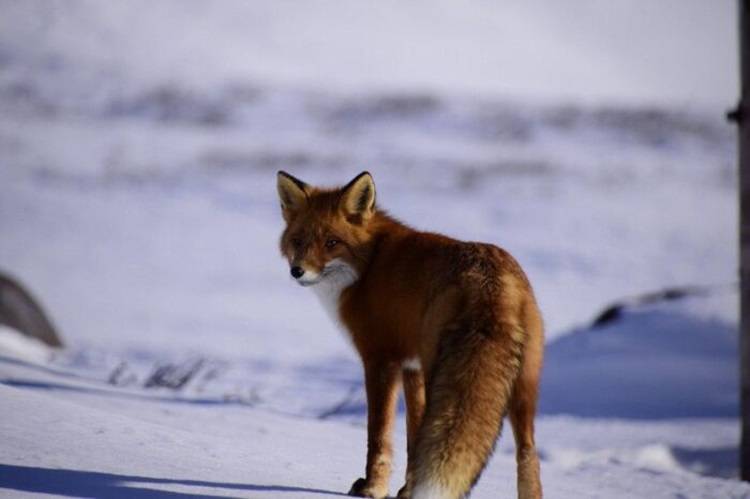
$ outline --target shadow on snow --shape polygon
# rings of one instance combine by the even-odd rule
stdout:
[[[249,492],[280,492],[325,494],[339,496],[345,495],[338,492],[309,488],[291,486],[230,483],[183,479],[170,479],[114,474],[97,472],[0,464],[0,489],[9,489],[19,491],[53,494],[75,497],[97,497],[141,499],[178,497],[183,498],[207,498],[230,497],[232,495],[211,495],[202,492],[198,493],[180,492],[147,487],[150,485],[171,485],[187,487],[198,487],[218,489],[227,489],[235,494],[240,491]]]
[[[735,327],[717,320],[697,318],[676,310],[653,309],[628,313],[620,320],[604,327],[580,330],[556,339],[546,346],[539,410],[540,414],[564,414],[583,417],[641,419],[700,418],[739,417],[739,377]]]

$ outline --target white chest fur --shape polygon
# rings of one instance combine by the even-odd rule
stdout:
[[[340,299],[342,291],[356,281],[358,277],[356,270],[342,260],[338,259],[334,259],[326,265],[322,272],[320,281],[312,287],[327,314],[338,328],[343,332],[348,334],[340,316]]]

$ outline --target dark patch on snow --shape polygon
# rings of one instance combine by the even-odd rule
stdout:
[[[703,475],[737,479],[739,470],[739,447],[707,448],[696,448],[672,447],[670,450],[675,459],[685,468],[691,471]]]
[[[350,159],[333,155],[323,155],[304,150],[281,150],[240,151],[218,150],[208,151],[197,160],[199,164],[215,172],[222,172],[251,170],[260,171],[274,171],[284,168],[297,170],[314,167],[331,168],[340,168],[351,161]]]
[[[117,98],[108,104],[104,112],[104,117],[139,117],[164,122],[181,122],[212,126],[226,125],[231,121],[232,113],[232,104],[231,99],[224,99],[220,96],[214,97],[171,85],[165,85],[148,90],[143,93]]]
[[[332,105],[325,113],[326,120],[339,124],[368,123],[383,120],[390,120],[401,121],[424,117],[439,110],[442,103],[437,98],[427,94],[392,94],[390,95],[377,95],[354,98],[346,98]]]
[[[225,489],[232,495],[252,492],[263,493],[283,492],[343,496],[344,494],[335,491],[284,485],[266,485],[246,483],[215,482],[200,480],[178,479],[138,476],[66,469],[0,464],[0,488],[10,490],[75,497],[100,497],[130,499],[185,498],[223,498],[227,495],[213,495],[198,491],[194,493],[165,490],[163,485],[176,485],[182,487]],[[159,488],[148,488],[157,484]]]

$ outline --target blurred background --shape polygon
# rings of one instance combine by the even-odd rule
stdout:
[[[709,418],[712,426],[693,431],[705,445],[681,442],[686,427],[639,432],[649,443],[665,441],[675,468],[722,476],[736,476],[737,357],[737,187],[735,131],[723,116],[738,100],[738,65],[735,3],[731,0],[432,2],[161,1],[0,1],[0,269],[24,282],[46,308],[67,346],[45,360],[56,367],[113,385],[145,387],[160,367],[194,374],[178,390],[181,396],[210,396],[295,415],[337,419],[361,425],[365,414],[359,362],[347,341],[330,324],[312,294],[291,282],[277,246],[282,227],[274,175],[281,168],[312,184],[341,185],[365,168],[374,174],[380,206],[414,227],[499,244],[514,254],[529,274],[547,323],[548,352],[542,399],[541,443],[548,435],[547,459],[553,460],[559,416],[656,421],[674,418]],[[640,300],[644,294],[688,287],[688,297],[677,301]],[[617,319],[592,329],[593,319],[610,305],[623,305]],[[568,441],[567,448],[596,444]]]

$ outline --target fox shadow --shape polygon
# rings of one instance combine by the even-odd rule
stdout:
[[[73,497],[104,497],[118,499],[195,498],[212,498],[235,497],[244,493],[254,492],[304,493],[337,496],[343,496],[343,493],[319,489],[279,485],[246,484],[183,479],[171,479],[136,476],[87,471],[0,464],[0,489],[37,493],[52,494]],[[227,495],[211,495],[204,492],[196,493],[172,491],[161,488],[170,485],[185,487],[195,487],[227,490]],[[149,485],[158,487],[149,489]]]

